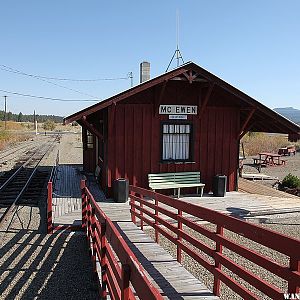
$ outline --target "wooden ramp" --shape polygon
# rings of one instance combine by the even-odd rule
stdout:
[[[239,191],[248,193],[275,197],[288,198],[293,198],[299,200],[300,198],[294,195],[289,194],[261,184],[257,182],[250,181],[242,178],[239,178],[238,184],[239,188]]]
[[[159,290],[165,299],[170,299],[174,300],[185,299],[189,300],[196,299],[205,299],[209,300],[218,299],[205,285],[191,274],[168,253],[133,223],[131,221],[129,207],[128,203],[99,202],[99,206],[112,221],[119,230],[125,240],[144,268],[150,280]]]

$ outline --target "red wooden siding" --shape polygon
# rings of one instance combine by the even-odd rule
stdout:
[[[208,106],[200,121],[201,125],[199,145],[200,149],[200,160],[199,164],[202,178],[208,189],[211,189],[213,176],[219,174],[225,174],[228,178],[228,183],[227,187],[230,192],[236,189],[235,184],[237,173],[238,146],[237,133],[239,126],[239,113],[237,109],[231,108],[209,108]]]
[[[147,188],[148,186],[148,173],[171,172],[192,171],[201,170],[202,182],[206,183],[206,191],[211,190],[212,179],[215,174],[224,174],[228,176],[228,191],[236,190],[235,182],[237,174],[237,154],[238,146],[237,133],[239,126],[239,111],[234,108],[219,108],[207,107],[201,119],[197,116],[188,116],[193,125],[194,153],[194,163],[160,163],[161,149],[161,121],[167,120],[168,116],[154,115],[152,104],[118,104],[109,108],[108,139],[108,187],[111,187],[114,179],[123,177],[128,178],[131,184]]]

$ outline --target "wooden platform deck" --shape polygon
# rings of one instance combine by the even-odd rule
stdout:
[[[151,281],[159,290],[165,299],[180,300],[192,300],[196,299],[207,300],[220,299],[212,293],[205,285],[191,274],[169,254],[160,246],[134,224],[131,221],[128,203],[116,203],[105,199],[103,193],[98,189],[93,180],[88,181],[88,187],[94,195],[100,206],[117,227],[131,249],[145,269]],[[76,166],[60,166],[57,177],[54,183],[53,212],[55,225],[76,225],[81,223],[81,198],[79,184],[82,177]]]
[[[76,165],[60,165],[57,170],[57,174],[54,181],[53,186],[53,218],[54,226],[63,225],[80,225],[82,217],[81,202],[80,180],[83,178],[80,172],[80,166]]]
[[[121,233],[123,237],[146,271],[150,280],[159,290],[165,299],[179,300],[188,299],[186,300],[199,299],[219,299],[218,297],[212,294],[202,282],[197,279],[191,274],[168,253],[163,248],[157,244],[131,221],[128,203],[120,203],[102,202],[98,204],[106,214],[114,223]]]

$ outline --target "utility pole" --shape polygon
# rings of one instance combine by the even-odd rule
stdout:
[[[6,131],[7,123],[6,117],[7,109],[7,96],[4,96],[5,101],[4,114],[5,129]]]
[[[129,71],[128,76],[131,80],[131,87],[133,87],[133,72],[130,72]]]
[[[37,135],[38,134],[37,131],[37,119],[36,114],[34,109],[34,122],[35,134]]]

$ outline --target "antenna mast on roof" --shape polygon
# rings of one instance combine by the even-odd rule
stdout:
[[[180,63],[180,59],[184,65],[184,61],[181,53],[179,49],[179,11],[177,8],[176,17],[176,49],[174,53],[166,70],[166,72],[168,71],[170,66],[175,58],[176,58],[177,62],[177,67],[179,67]]]

